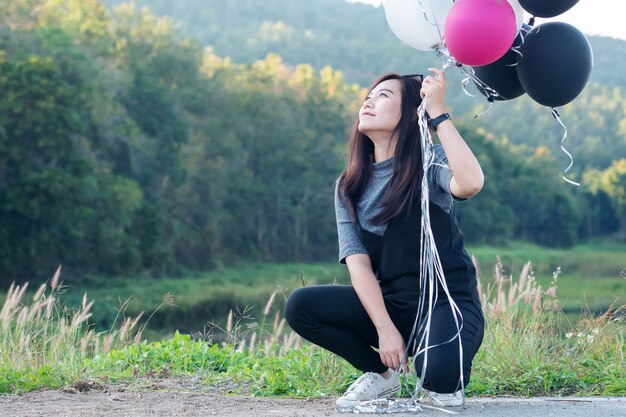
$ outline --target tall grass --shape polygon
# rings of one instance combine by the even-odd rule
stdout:
[[[560,269],[555,270],[548,289],[541,288],[530,263],[526,263],[517,277],[505,274],[499,259],[491,279],[480,284],[479,291],[486,322],[486,330],[484,342],[474,362],[472,381],[467,388],[468,395],[597,395],[626,395],[626,383],[623,308],[612,310],[599,317],[587,315],[572,323],[563,313],[557,297]],[[171,340],[149,343],[145,342],[95,359],[88,364],[94,373],[106,372],[128,377],[179,373],[199,377],[211,387],[228,387],[228,392],[268,396],[277,395],[302,396],[338,395],[360,374],[342,359],[301,339],[287,328],[279,312],[272,307],[282,292],[277,290],[270,297],[259,320],[251,316],[251,310],[231,311],[224,327],[215,325],[206,332],[192,336],[177,333]],[[404,390],[414,387],[415,378],[411,377]]]
[[[578,321],[571,322],[564,314],[557,298],[559,270],[554,271],[550,287],[545,290],[536,282],[530,261],[524,265],[517,280],[504,274],[499,260],[494,269],[494,281],[484,286],[479,284],[479,292],[486,320],[486,330],[484,342],[476,358],[470,391],[475,394],[556,395],[560,394],[625,395],[626,387],[624,306],[609,310],[598,318],[584,313]]]
[[[2,329],[0,336],[0,393],[25,391],[43,386],[60,386],[78,378],[84,366],[85,358],[92,357],[96,354],[108,354],[112,349],[123,347],[133,343],[139,343],[142,329],[138,326],[141,315],[133,318],[119,318],[116,328],[106,332],[95,333],[88,322],[94,301],[88,301],[86,293],[79,308],[71,309],[61,303],[59,298],[65,289],[59,280],[60,266],[49,284],[42,284],[33,295],[32,299],[27,299],[28,282],[22,286],[12,284],[8,290],[0,315],[0,325]]]
[[[91,298],[97,300],[92,309],[92,320],[97,321],[100,330],[110,328],[117,314],[115,307],[117,299],[133,298],[126,311],[128,315],[135,315],[143,311],[153,311],[161,304],[164,294],[169,292],[175,296],[177,307],[162,309],[151,319],[144,336],[150,340],[160,340],[172,336],[176,328],[182,332],[193,332],[202,328],[208,320],[224,321],[229,309],[234,306],[253,306],[252,314],[259,317],[268,295],[279,285],[292,290],[302,285],[300,277],[304,276],[310,284],[350,283],[346,267],[337,263],[323,263],[249,263],[181,276],[160,278],[136,277],[73,277],[72,286],[78,290],[68,293],[64,299],[78,305],[83,292],[88,291]],[[508,247],[471,247],[467,250],[475,255],[490,279],[497,255],[501,255],[502,261],[506,269],[517,274],[527,260],[531,259],[539,283],[546,288],[550,286],[551,274],[559,265],[563,272],[559,285],[558,295],[568,315],[575,321],[581,310],[588,308],[597,314],[613,303],[625,303],[626,281],[619,275],[626,265],[626,246],[593,245],[577,246],[566,250],[544,248],[519,242],[514,242]],[[274,303],[277,307],[283,302],[279,296]]]
[[[268,396],[312,396],[335,395],[343,391],[359,373],[344,360],[303,340],[288,328],[280,312],[285,291],[279,289],[273,292],[259,318],[252,317],[251,309],[231,311],[225,325],[211,324],[206,331],[193,335],[176,333],[173,338],[156,342],[139,341],[142,328],[138,326],[138,318],[120,320],[118,329],[96,334],[88,323],[92,303],[84,297],[81,307],[73,311],[60,306],[57,274],[48,288],[45,284],[35,294],[30,304],[25,302],[26,287],[11,287],[0,316],[3,332],[0,340],[2,367],[0,371],[0,392],[11,392],[67,384],[80,377],[98,378],[111,382],[121,380],[139,383],[145,379],[190,378],[211,387],[231,392]],[[479,291],[486,322],[485,338],[474,363],[472,381],[466,389],[469,395],[598,395],[626,395],[626,383],[624,307],[612,309],[597,318],[587,313],[573,323],[564,315],[557,297],[560,271],[556,270],[547,289],[539,285],[530,263],[525,264],[517,276],[504,274],[501,263],[497,262],[490,280],[481,279]]]

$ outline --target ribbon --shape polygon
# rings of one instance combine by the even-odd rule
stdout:
[[[580,183],[574,181],[569,179],[565,176],[570,169],[573,165],[574,160],[572,155],[565,149],[564,144],[565,140],[567,136],[567,129],[563,122],[561,121],[560,116],[556,109],[552,107],[551,111],[553,116],[564,129],[564,133],[561,142],[560,146],[562,151],[568,156],[570,160],[569,165],[565,169],[562,176],[563,180],[571,184],[576,186],[580,186]]]

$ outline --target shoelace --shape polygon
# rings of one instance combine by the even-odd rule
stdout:
[[[366,387],[369,387],[371,383],[371,378],[367,378],[372,374],[369,372],[364,374],[351,384],[347,390],[344,395],[345,395],[352,392],[356,389],[356,387],[360,385],[363,380],[368,379],[369,379],[368,383],[367,383]]]

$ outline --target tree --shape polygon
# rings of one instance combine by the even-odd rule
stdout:
[[[621,240],[626,236],[626,159],[620,159],[613,162],[605,171],[593,170],[588,171],[585,178],[588,182],[592,194],[596,195],[603,193],[609,198],[611,206],[618,217],[620,228]]]
[[[22,43],[22,53],[0,54],[0,87],[5,95],[0,107],[0,226],[2,232],[2,245],[0,249],[0,264],[8,275],[29,279],[48,275],[60,262],[68,267],[70,272],[75,267],[99,266],[98,261],[89,256],[91,237],[89,232],[97,205],[105,209],[118,204],[117,198],[103,191],[110,179],[106,167],[98,158],[89,138],[92,92],[91,65],[76,49],[70,56],[71,42],[61,49],[62,33],[55,37],[57,48],[50,49],[51,55],[39,55],[35,51],[41,51],[48,40],[42,40],[36,31],[27,36],[29,43]],[[115,222],[120,216],[111,216],[110,221]]]

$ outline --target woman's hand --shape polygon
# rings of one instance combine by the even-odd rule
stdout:
[[[405,351],[405,346],[404,341],[400,333],[395,326],[391,325],[378,329],[379,348],[379,352],[382,362],[388,367],[395,370],[399,369],[401,367],[404,373],[408,375],[408,368],[406,358],[404,357]]]
[[[435,75],[429,75],[425,77],[422,83],[422,87],[420,91],[420,95],[424,103],[424,107],[426,111],[431,118],[437,117],[445,112],[444,102],[446,86],[445,73],[437,68],[429,68],[427,69]]]

